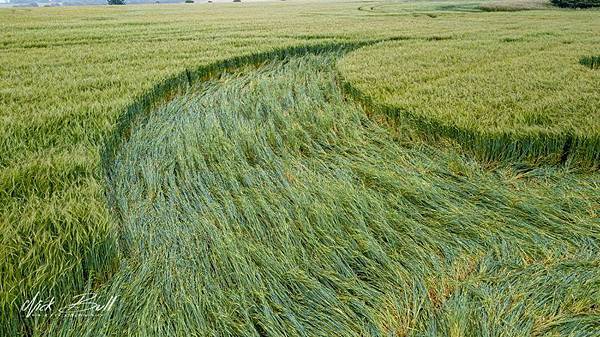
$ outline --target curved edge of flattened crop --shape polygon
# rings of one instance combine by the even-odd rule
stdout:
[[[108,188],[110,189],[112,173],[112,164],[123,143],[128,140],[135,125],[144,121],[147,116],[157,107],[165,103],[178,94],[182,93],[191,86],[200,81],[208,80],[226,71],[231,71],[247,65],[256,64],[272,60],[282,59],[286,57],[317,53],[343,49],[351,50],[381,41],[367,40],[369,41],[345,42],[331,42],[316,44],[295,46],[277,49],[260,53],[248,54],[219,61],[191,69],[187,68],[180,72],[159,82],[146,92],[138,96],[127,106],[119,114],[114,131],[109,135],[101,153],[101,164]],[[110,193],[107,193],[108,205],[109,209],[114,209],[114,201],[110,197]]]
[[[231,71],[247,65],[257,64],[272,60],[278,60],[288,57],[342,50],[351,51],[366,46],[387,41],[407,40],[412,38],[403,36],[385,38],[349,41],[332,40],[327,42],[291,46],[279,48],[264,52],[244,55],[218,61],[206,65],[202,65],[192,69],[188,68],[159,82],[146,92],[133,99],[131,103],[122,110],[118,117],[114,131],[109,135],[101,153],[101,164],[106,177],[110,177],[110,166],[122,143],[128,139],[135,124],[143,121],[145,116],[158,106],[167,101],[199,81],[207,80],[227,71]]]
[[[445,123],[393,105],[379,102],[356,86],[338,70],[337,72],[344,94],[359,102],[369,111],[407,122],[425,135],[436,137],[439,136],[456,140],[466,150],[476,158],[484,162],[498,162],[502,163],[526,161],[535,164],[568,165],[572,167],[592,171],[600,169],[600,135],[579,135],[568,132],[561,133],[543,132],[528,134],[520,134],[512,131],[500,132],[483,132]]]

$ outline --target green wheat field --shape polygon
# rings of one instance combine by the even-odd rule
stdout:
[[[561,9],[541,0],[290,1],[33,8],[0,8],[0,336],[136,336],[360,337],[441,336],[600,336],[600,9]]]

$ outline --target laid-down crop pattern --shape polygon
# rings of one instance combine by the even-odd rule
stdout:
[[[123,260],[119,269],[100,289],[102,295],[118,294],[120,298],[114,310],[94,319],[68,319],[52,322],[51,336],[107,336],[117,333],[130,336],[204,335],[221,336],[347,336],[458,335],[481,336],[491,333],[519,336],[532,334],[575,333],[592,336],[597,327],[599,298],[594,290],[600,279],[597,257],[599,232],[594,223],[594,207],[600,200],[592,181],[577,178],[557,168],[537,168],[517,176],[488,172],[456,150],[429,145],[402,125],[382,125],[367,117],[362,107],[343,96],[334,67],[343,50],[294,56],[247,67],[195,85],[132,125],[128,138],[118,147],[109,170],[109,193],[122,224]]]

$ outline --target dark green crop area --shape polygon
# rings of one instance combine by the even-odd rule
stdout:
[[[600,175],[593,168],[598,128],[598,71],[580,64],[582,57],[598,54],[598,11],[549,9],[511,12],[484,12],[481,7],[499,2],[287,1],[263,3],[16,9],[0,9],[0,336],[563,336],[596,336],[600,324],[600,220]],[[472,147],[459,137],[430,137],[435,115],[417,115],[450,106],[460,107],[474,100],[486,100],[497,107],[511,107],[497,126],[513,135],[569,135],[571,144],[558,137],[532,143],[531,151],[482,159],[474,149],[494,138],[473,138]],[[94,316],[28,315],[19,308],[35,296],[56,299],[54,313],[85,291],[97,293],[101,301],[117,296],[113,307]],[[438,85],[422,86],[429,73],[441,87],[461,88],[465,101],[446,90],[449,100],[434,101]],[[408,90],[419,90],[413,102],[426,110],[407,110],[396,100]],[[477,90],[482,87],[496,90],[497,82],[518,98],[500,90],[498,103]],[[489,131],[492,119],[484,114],[477,126]],[[456,82],[442,82],[455,68]],[[518,70],[507,76],[507,62]],[[539,114],[520,113],[534,106]],[[402,88],[389,78],[403,78]],[[542,69],[549,69],[549,80],[544,80]],[[522,116],[520,124],[509,116]]]
[[[585,56],[580,59],[579,63],[591,69],[600,69],[600,56]]]
[[[340,66],[342,74],[359,95],[396,113],[411,118],[427,132],[444,135],[456,139],[485,159],[530,160],[545,160],[553,163],[568,160],[574,165],[597,167],[600,161],[600,75],[579,64],[581,56],[594,53],[600,44],[600,35],[592,33],[600,28],[600,19],[575,24],[562,32],[554,28],[538,34],[518,31],[477,38],[443,40],[433,43],[425,41],[413,42],[404,41],[384,43],[357,51],[344,59]],[[593,67],[593,60],[586,58],[580,62]]]

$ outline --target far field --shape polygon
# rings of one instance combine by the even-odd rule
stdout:
[[[600,325],[600,72],[595,63],[600,54],[600,11],[555,9],[542,1],[289,1],[282,2],[63,8],[0,9],[0,336],[598,336]],[[85,291],[96,292],[100,298],[118,297],[112,309],[90,317],[28,316],[18,308],[37,293],[64,302]]]

